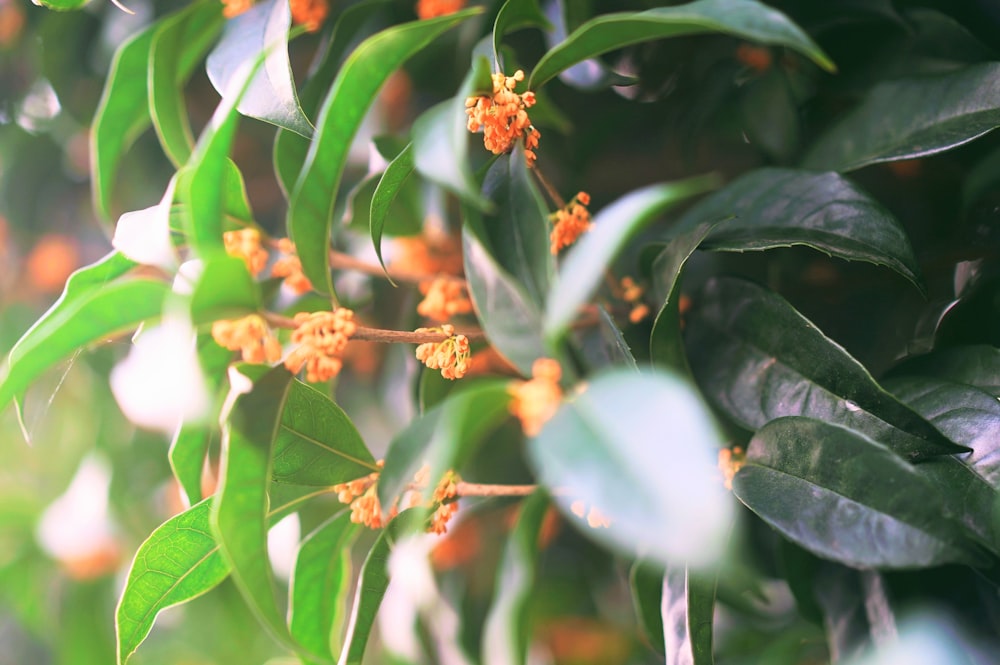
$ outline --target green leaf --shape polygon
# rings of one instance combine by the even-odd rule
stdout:
[[[802,415],[849,427],[889,446],[894,452],[912,461],[938,455],[965,452],[969,449],[952,442],[913,411],[880,387],[866,369],[843,349],[777,295],[747,281],[719,277],[711,281],[695,300],[696,308],[687,320],[688,356],[693,372],[709,398],[740,425],[752,431],[781,416]]]
[[[525,665],[530,637],[529,615],[535,590],[539,532],[549,505],[548,495],[541,491],[535,493],[523,503],[516,522],[501,555],[495,586],[496,592],[485,623],[482,641],[483,665]]]
[[[749,444],[746,464],[734,478],[734,493],[750,509],[792,541],[815,554],[853,567],[894,569],[924,567],[956,562],[976,564],[977,560],[966,548],[959,527],[942,510],[944,498],[934,485],[915,468],[884,446],[855,431],[809,418],[789,417],[772,421],[759,430]]]
[[[313,127],[299,103],[288,54],[288,36],[291,25],[291,15],[288,2],[281,0],[271,0],[257,5],[226,22],[223,36],[207,59],[206,70],[211,83],[220,94],[225,93],[234,77],[239,77],[242,69],[251,66],[262,54],[266,54],[262,67],[250,82],[246,92],[237,106],[239,113],[265,121],[308,138],[312,136]]]
[[[565,69],[559,73],[560,80],[566,84],[579,89],[595,91],[605,89],[613,85],[633,85],[638,82],[637,78],[623,75],[613,71],[598,58],[592,58],[580,62]],[[545,4],[545,11],[552,27],[544,33],[546,48],[551,49],[565,40],[568,32],[567,23],[577,13],[590,10],[585,4],[568,0],[556,0]]]
[[[203,594],[215,587],[228,576],[229,566],[221,554],[209,526],[212,501],[207,499],[170,519],[155,530],[137,550],[116,610],[116,628],[119,665],[123,665],[147,636],[157,615],[164,609],[185,602]]]
[[[196,325],[208,323],[221,319],[233,319],[256,312],[260,309],[261,301],[260,286],[251,276],[243,259],[226,255],[219,255],[204,263],[203,271],[192,295],[190,307],[192,323]]]
[[[681,228],[729,217],[733,218],[716,227],[702,245],[702,249],[722,251],[755,251],[795,245],[804,245],[842,259],[863,261],[889,267],[922,289],[918,265],[905,231],[889,211],[855,185],[836,173],[815,173],[793,169],[763,168],[748,173],[701,201],[685,214],[678,224]]]
[[[749,142],[778,163],[786,163],[798,152],[800,145],[801,124],[798,106],[794,96],[789,78],[782,67],[775,67],[751,80],[745,85],[739,100],[742,128]]]
[[[603,279],[605,270],[631,237],[671,206],[689,197],[705,192],[717,186],[718,182],[714,176],[701,176],[670,183],[651,185],[631,192],[601,210],[593,219],[593,228],[576,242],[567,253],[560,267],[558,278],[549,289],[544,324],[545,338],[554,343],[563,337],[577,315],[580,307],[586,303]]]
[[[223,24],[222,7],[217,2],[194,3],[186,10],[172,15],[160,23],[153,36],[148,62],[148,97],[150,114],[155,131],[168,158],[178,167],[189,160],[194,141],[186,107],[183,86],[196,64],[200,63],[205,53],[214,41]]]
[[[319,292],[333,294],[329,264],[332,213],[350,145],[367,111],[385,80],[410,57],[452,27],[478,13],[480,9],[471,9],[443,17],[393,26],[367,39],[354,50],[341,69],[321,108],[316,125],[317,131],[291,195],[287,220],[289,231],[296,244],[305,274]]]
[[[626,366],[638,371],[637,362],[621,330],[606,309],[598,304],[597,308],[597,319],[594,325],[585,328],[577,332],[576,340],[582,354],[582,359],[592,371],[617,366]]]
[[[58,11],[67,11],[80,9],[91,0],[38,0],[35,3],[48,9]]]
[[[350,521],[350,511],[344,510],[321,525],[301,543],[290,583],[289,623],[291,635],[309,651],[327,659],[332,659],[331,640],[339,635],[345,619],[347,595],[352,581],[350,549],[358,534],[358,527]]]
[[[953,148],[973,140],[1000,126],[1000,63],[991,62],[972,65],[956,71],[880,83],[873,88],[857,108],[819,138],[803,160],[803,167],[824,170],[849,171],[875,163],[926,156]]]
[[[689,568],[681,565],[669,566],[663,578],[661,611],[664,630],[664,646],[667,665],[710,665],[714,662],[712,649],[713,623],[717,578],[712,574],[709,579],[704,575],[693,574]]]
[[[629,575],[629,583],[634,610],[642,631],[642,636],[654,650],[661,654],[665,653],[663,616],[662,607],[664,570],[662,566],[639,558],[632,565]]]
[[[717,449],[723,439],[707,406],[703,404],[694,386],[674,375],[657,370],[639,374],[625,368],[604,373],[589,381],[585,390],[565,402],[537,436],[528,442],[529,460],[544,487],[559,491],[555,496],[560,507],[569,514],[572,502],[579,500],[609,517],[609,528],[585,529],[586,535],[632,555],[639,554],[661,564],[682,560],[707,564],[719,556],[728,534],[732,505],[716,476]],[[664,436],[664,423],[669,423],[669,436]]]
[[[687,261],[704,239],[719,222],[715,220],[675,226],[670,239],[654,261],[652,269],[652,277],[656,293],[664,295],[664,302],[656,316],[650,336],[650,357],[653,362],[687,376],[691,375],[681,331],[681,317],[679,308],[681,277]]]
[[[390,162],[379,180],[371,199],[369,218],[371,239],[380,265],[385,271],[385,266],[382,254],[381,241],[390,210],[398,194],[413,172],[415,167],[413,146],[411,142]]]
[[[296,379],[289,392],[274,447],[272,478],[274,482],[313,486],[329,486],[357,478],[378,470],[374,459],[348,415],[326,395]]]
[[[508,33],[526,27],[537,27],[547,30],[552,28],[547,18],[538,6],[537,0],[506,0],[499,10],[494,23],[493,32],[493,43],[494,61],[497,71],[502,71],[500,54],[502,38]]]
[[[278,366],[256,381],[250,391],[240,394],[236,386],[231,387],[231,395],[238,394],[223,429],[223,456],[219,479],[219,490],[214,498],[211,519],[212,530],[240,591],[253,613],[276,639],[295,649],[295,644],[289,634],[285,620],[276,603],[275,586],[267,550],[268,512],[268,489],[271,473],[272,449],[279,430],[281,416],[292,381],[292,375],[282,366]]]
[[[480,188],[467,159],[469,142],[472,135],[468,130],[465,100],[470,96],[492,90],[489,61],[484,56],[474,59],[471,67],[455,97],[439,104],[424,112],[413,124],[411,134],[413,139],[415,168],[421,176],[455,194],[465,203],[482,211],[490,211],[491,203],[480,194]]]
[[[725,33],[759,43],[786,46],[802,53],[828,71],[835,71],[834,65],[812,40],[782,13],[754,0],[699,0],[685,5],[652,9],[644,12],[623,12],[598,16],[577,28],[562,43],[548,51],[538,62],[529,80],[528,89],[539,88],[550,79],[573,65],[615,49],[638,43],[670,37],[711,33]]]
[[[892,375],[924,375],[966,384],[979,388],[996,397],[1000,397],[1000,349],[986,345],[969,345],[938,350],[928,354],[908,359],[893,369]]]
[[[0,378],[0,407],[21,396],[31,383],[45,371],[85,346],[133,329],[143,322],[160,316],[163,302],[170,290],[168,285],[159,281],[136,279],[112,282],[98,288],[96,284],[83,282],[96,276],[91,270],[104,271],[109,267],[103,263],[75,272],[61,297],[20,339],[11,351]],[[111,261],[119,266],[127,260],[113,253]],[[74,277],[81,278],[74,283]]]

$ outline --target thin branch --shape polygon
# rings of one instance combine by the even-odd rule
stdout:
[[[478,496],[479,497],[528,496],[534,493],[538,489],[538,485],[505,485],[472,483],[461,481],[456,484],[456,492],[458,497]]]
[[[386,343],[396,343],[419,344],[431,342],[439,343],[449,339],[449,335],[439,332],[417,332],[383,329],[358,326],[350,340],[355,340]],[[294,319],[272,312],[264,312],[263,316],[270,325],[277,328],[294,329],[298,327]],[[456,330],[456,334],[464,335],[472,342],[486,337],[481,329],[469,329],[467,330]]]
[[[539,182],[543,187],[551,200],[557,208],[566,208],[566,202],[561,196],[555,188],[548,180],[537,165],[531,168]]]

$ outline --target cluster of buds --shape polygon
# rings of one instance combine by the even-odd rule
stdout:
[[[723,477],[723,483],[726,489],[732,490],[732,483],[736,473],[746,464],[746,452],[741,446],[735,446],[731,449],[727,448],[720,449],[718,455],[718,465]]]
[[[327,16],[329,9],[327,0],[289,0],[292,19],[293,23],[303,25],[308,32],[315,32],[321,27]],[[255,0],[221,0],[224,6],[223,13],[224,18],[233,18],[249,10],[255,4]]]
[[[590,528],[610,528],[610,519],[595,507],[591,506],[588,512],[585,502],[581,500],[576,500],[571,504],[570,509],[573,514],[582,519],[586,519],[587,523]]]
[[[337,493],[338,499],[341,503],[350,505],[351,511],[350,519],[353,523],[361,524],[374,529],[384,527],[380,502],[377,495],[377,483],[380,471],[375,472],[354,480],[335,485],[331,488]],[[382,467],[384,463],[381,459],[377,466]]]
[[[511,385],[507,390],[512,398],[509,406],[510,412],[520,420],[524,433],[529,436],[535,436],[541,431],[542,427],[556,412],[562,399],[562,391],[558,383],[561,377],[561,368],[556,360],[545,358],[534,360],[532,367],[532,379]]]
[[[554,256],[562,249],[574,243],[580,235],[590,230],[592,223],[590,214],[586,207],[590,202],[589,194],[581,191],[564,207],[550,215],[550,219],[554,224],[550,237],[550,251]]]
[[[446,340],[439,342],[429,342],[419,345],[416,350],[416,358],[430,369],[440,369],[441,374],[444,378],[452,380],[462,378],[470,367],[470,353],[469,342],[466,336],[461,334],[455,334],[454,326],[446,324],[438,328],[419,328],[414,332],[421,333],[437,332],[448,336]]]
[[[339,374],[343,364],[342,355],[351,336],[355,333],[357,326],[353,319],[354,312],[345,308],[339,308],[335,311],[305,312],[298,313],[294,318],[296,328],[291,335],[291,341],[300,345],[289,354],[285,361],[286,368],[295,375],[305,367],[307,382],[321,382],[329,380]]]
[[[225,251],[230,255],[242,259],[246,264],[251,275],[256,276],[262,272],[266,266],[268,259],[268,251],[262,247],[260,231],[252,228],[246,228],[223,233],[223,240]]]
[[[278,249],[284,255],[275,261],[271,271],[273,276],[283,278],[283,283],[295,293],[301,295],[307,293],[312,290],[312,283],[304,274],[300,260],[297,255],[294,243],[288,237],[277,240]]]
[[[416,15],[422,20],[452,14],[464,8],[467,0],[418,0],[416,7]]]
[[[533,165],[536,158],[535,150],[541,134],[532,126],[526,110],[535,104],[536,100],[534,93],[530,91],[520,94],[513,91],[517,84],[524,79],[524,70],[517,70],[513,76],[507,76],[502,73],[492,74],[493,92],[492,96],[481,95],[465,99],[466,112],[469,117],[467,125],[469,131],[474,133],[483,128],[485,148],[497,155],[510,151],[516,141],[524,136],[526,161],[529,167]]]
[[[425,298],[417,305],[417,312],[422,316],[438,322],[444,322],[456,315],[467,314],[472,311],[472,304],[469,298],[466,285],[464,281],[446,276],[440,276],[432,280],[421,282],[418,287]]]
[[[630,277],[627,276],[621,279],[622,298],[628,303],[632,305],[629,317],[630,322],[634,324],[639,322],[646,318],[650,312],[649,306],[641,301],[645,289]]]
[[[259,364],[276,362],[280,359],[282,351],[280,344],[271,332],[267,324],[261,316],[254,314],[235,320],[220,320],[213,323],[211,330],[212,337],[219,345],[232,351],[240,351],[244,362]]]
[[[419,236],[395,238],[393,242],[394,250],[390,266],[394,271],[402,273],[434,275],[432,274],[461,275],[463,268],[462,246],[457,238],[445,232],[432,229]]]

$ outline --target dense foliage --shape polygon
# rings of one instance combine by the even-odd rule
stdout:
[[[991,663],[1000,651],[1000,289],[997,230],[1000,176],[1000,16],[990,3],[842,2],[505,0],[463,3],[398,0],[204,0],[110,5],[82,0],[40,0],[45,10],[0,1],[0,45],[8,91],[0,111],[4,231],[26,243],[41,232],[64,243],[22,266],[41,298],[53,280],[63,292],[43,313],[26,300],[3,309],[9,355],[0,380],[0,401],[35,447],[2,458],[21,474],[0,510],[0,533],[12,552],[0,556],[0,628],[10,626],[15,661],[30,662],[576,663]],[[64,280],[57,258],[103,253]],[[47,479],[36,497],[22,473],[28,463]]]

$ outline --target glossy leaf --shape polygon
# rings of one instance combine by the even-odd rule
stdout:
[[[137,550],[116,610],[116,631],[118,646],[118,664],[123,665],[147,636],[157,615],[164,609],[188,601],[209,591],[225,579],[229,572],[229,566],[220,553],[209,526],[211,499],[206,499],[170,519],[155,530]]]
[[[637,79],[614,72],[598,58],[591,58],[568,67],[559,73],[559,79],[565,84],[584,90],[599,90],[614,85],[629,85],[637,83]],[[551,0],[545,4],[546,17],[552,27],[544,33],[546,47],[550,50],[567,38],[567,19],[571,17],[573,9],[584,6],[571,0]]]
[[[196,3],[189,8],[162,21],[154,34],[148,61],[148,98],[152,123],[165,153],[175,166],[182,166],[190,157],[194,141],[186,106],[183,87],[194,66],[200,62],[215,39],[223,23],[221,7],[213,3]]]
[[[478,13],[479,9],[471,9],[443,17],[398,25],[387,29],[366,40],[353,51],[341,69],[321,108],[316,124],[317,130],[290,198],[287,221],[290,234],[295,241],[304,272],[316,289],[324,293],[333,293],[329,267],[329,252],[333,209],[351,143],[367,111],[385,80],[405,61],[450,28]]]
[[[301,382],[294,380],[288,395],[274,447],[272,478],[274,482],[313,486],[328,486],[354,479],[377,470],[375,461],[350,418],[329,397]]]
[[[371,239],[380,265],[385,269],[381,243],[390,210],[401,188],[407,181],[415,169],[414,154],[412,143],[410,143],[389,163],[379,180],[371,199],[369,218]]]
[[[350,521],[350,512],[345,510],[328,520],[314,531],[301,543],[290,583],[289,623],[291,635],[310,652],[332,661],[331,640],[338,637],[346,616],[347,596],[352,582],[350,549],[358,534],[358,527]]]
[[[67,11],[80,9],[91,0],[39,0],[34,4],[37,4],[51,10],[60,11]]]
[[[755,430],[777,417],[802,415],[849,427],[889,446],[896,453],[912,461],[943,454],[963,453],[968,449],[953,442],[879,386],[862,365],[779,296],[749,282],[730,278],[713,279],[695,300],[696,308],[687,320],[688,358],[700,385],[719,408],[746,429]]]
[[[834,71],[834,65],[811,39],[782,13],[754,0],[700,0],[684,5],[652,9],[644,12],[622,12],[598,16],[577,28],[559,45],[551,49],[539,60],[529,80],[529,89],[539,88],[550,79],[573,65],[615,49],[643,42],[670,37],[711,33],[724,33],[759,43],[786,46],[802,53],[827,70]]]
[[[732,218],[717,226],[702,245],[703,249],[725,251],[755,251],[795,245],[804,245],[842,259],[863,261],[891,268],[919,287],[921,283],[917,262],[905,231],[888,210],[851,182],[836,173],[815,173],[792,169],[764,168],[749,172],[700,202],[684,215],[677,226],[686,227],[709,221]]]
[[[485,620],[483,643],[483,665],[525,665],[530,637],[528,618],[535,586],[539,531],[549,506],[548,497],[543,491],[533,495],[523,503],[516,523],[503,550],[497,572],[495,597]]]
[[[251,276],[244,260],[235,256],[221,255],[205,262],[202,273],[192,295],[190,307],[192,323],[196,325],[207,323],[222,319],[235,319],[258,311],[261,303],[260,285]]]
[[[664,567],[639,558],[632,565],[629,575],[629,582],[634,610],[642,631],[642,636],[657,653],[665,653],[662,601],[663,595]]]
[[[715,602],[715,575],[706,580],[682,565],[669,566],[663,578],[661,611],[664,633],[664,646],[667,665],[710,665],[714,662],[712,649],[713,617]]]
[[[924,355],[908,359],[892,370],[892,375],[916,375],[931,376],[973,386],[985,391],[996,397],[1000,397],[1000,349],[986,345],[971,345],[943,349]]]
[[[234,78],[239,76],[242,69],[252,65],[263,54],[267,53],[263,63],[236,108],[242,114],[262,120],[309,138],[313,132],[313,127],[299,103],[288,54],[288,35],[291,24],[291,15],[288,2],[281,0],[271,0],[254,6],[247,11],[227,21],[222,37],[207,59],[206,68],[209,79],[220,94],[225,94]]]
[[[849,171],[875,163],[926,156],[950,149],[971,141],[1000,126],[1000,63],[989,62],[972,65],[962,69],[934,75],[883,82],[875,86],[856,109],[819,138],[803,160],[803,167],[824,170]]]
[[[553,342],[562,338],[570,327],[581,306],[585,304],[602,281],[605,270],[628,240],[643,227],[673,205],[687,198],[707,191],[718,185],[714,176],[701,176],[671,183],[651,185],[627,194],[601,210],[593,219],[593,228],[579,239],[566,254],[559,269],[558,277],[549,290],[546,300],[544,327],[546,337]]]
[[[656,370],[641,374],[623,368],[595,376],[581,393],[566,401],[528,445],[529,460],[544,487],[560,490],[555,499],[566,513],[577,499],[608,517],[608,528],[584,529],[586,535],[627,553],[638,554],[663,565],[682,559],[708,563],[719,555],[727,535],[732,504],[715,478],[717,450],[722,438],[711,415],[693,385],[673,375]]]
[[[500,54],[502,38],[508,33],[526,27],[538,27],[546,30],[551,28],[547,18],[538,6],[537,0],[506,0],[500,9],[496,17],[493,28],[493,40],[494,62],[498,71],[502,71]]]
[[[616,366],[625,366],[638,371],[638,365],[630,347],[617,323],[603,306],[597,305],[597,319],[595,323],[577,332],[575,336],[583,360],[591,370],[603,369]]]
[[[955,562],[974,563],[978,560],[967,551],[957,524],[941,510],[945,500],[933,484],[891,450],[858,432],[809,418],[789,417],[772,421],[760,429],[749,444],[746,463],[734,480],[734,493],[749,508],[791,540],[819,556],[860,568],[914,568]]]

